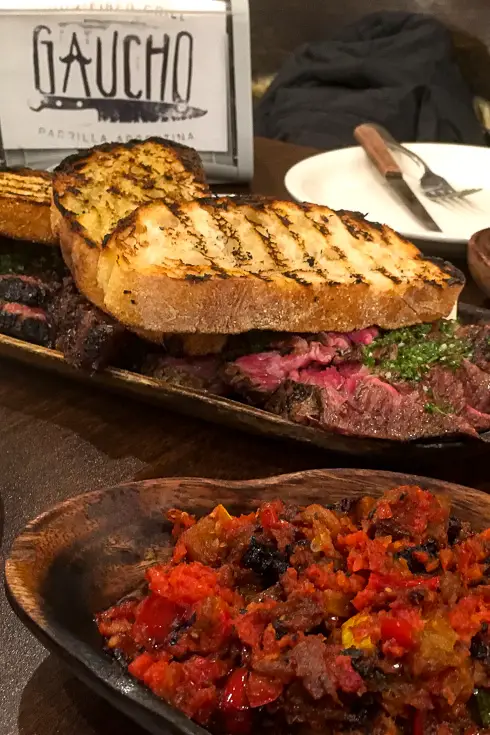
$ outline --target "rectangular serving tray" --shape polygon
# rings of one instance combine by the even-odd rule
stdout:
[[[93,376],[71,367],[60,352],[0,334],[0,356],[65,376],[88,385],[95,385],[116,393],[133,397],[184,414],[249,432],[277,438],[307,443],[330,451],[353,455],[401,457],[405,460],[426,457],[434,450],[438,452],[481,448],[490,440],[490,432],[481,435],[481,439],[461,438],[407,442],[359,438],[296,424],[278,416],[233,400],[202,391],[182,387],[126,370],[111,368]],[[459,310],[459,316],[463,322],[475,322],[490,321],[490,310],[461,304]]]

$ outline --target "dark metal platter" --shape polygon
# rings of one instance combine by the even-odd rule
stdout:
[[[117,393],[130,396],[181,413],[246,431],[278,439],[297,441],[314,445],[334,453],[363,457],[367,461],[387,461],[391,467],[394,462],[402,464],[441,458],[443,454],[451,459],[474,456],[488,451],[490,432],[482,433],[479,438],[460,437],[437,440],[403,442],[353,437],[300,425],[259,409],[203,391],[188,389],[125,370],[112,368],[92,377],[69,366],[59,352],[5,336],[0,334],[0,355],[37,367],[58,373],[89,385],[94,384]],[[463,323],[490,322],[490,310],[460,303],[458,316]]]
[[[360,470],[333,469],[303,472],[292,475],[240,482],[192,478],[169,478],[130,483],[77,496],[61,503],[32,521],[15,540],[6,563],[7,596],[18,616],[44,645],[62,658],[76,676],[154,735],[205,735],[206,731],[158,698],[128,675],[122,667],[105,653],[93,619],[95,613],[108,607],[139,587],[147,567],[168,558],[171,545],[170,524],[164,522],[164,512],[173,506],[200,516],[210,512],[219,501],[233,513],[249,512],[261,502],[280,497],[285,501],[299,504],[335,502],[343,498],[366,495],[378,496],[396,486],[414,484],[447,496],[451,502],[453,514],[479,531],[490,526],[490,495],[451,483],[405,474]]]

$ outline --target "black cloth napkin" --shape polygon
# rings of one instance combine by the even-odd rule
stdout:
[[[332,39],[303,45],[288,59],[258,105],[255,117],[255,134],[323,149],[332,149],[353,145],[353,129],[364,121],[381,123],[400,141],[448,142],[485,145],[484,135],[473,109],[471,92],[454,58],[450,32],[434,18],[425,15],[396,12],[380,12],[366,16],[358,22],[345,28]]]

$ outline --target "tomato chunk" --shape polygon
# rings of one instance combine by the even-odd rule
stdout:
[[[247,685],[248,671],[244,668],[240,668],[233,671],[226,683],[224,688],[221,706],[224,711],[237,711],[249,709],[249,703],[247,693]]]
[[[380,625],[381,637],[385,640],[393,639],[401,646],[406,649],[410,649],[415,645],[414,632],[413,627],[407,620],[387,617],[382,619]]]
[[[282,694],[283,689],[283,685],[280,681],[271,679],[267,677],[258,674],[252,671],[249,676],[246,689],[249,703],[251,708],[261,707],[274,701]]]
[[[182,613],[181,609],[173,603],[157,595],[151,594],[141,602],[136,611],[135,620],[133,627],[133,637],[137,643],[146,647],[151,647],[164,642],[168,637],[175,622],[181,617]]]

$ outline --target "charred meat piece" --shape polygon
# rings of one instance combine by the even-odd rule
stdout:
[[[290,595],[287,601],[279,603],[275,609],[276,619],[284,630],[290,632],[315,630],[324,621],[325,613],[321,598],[298,594],[296,595]]]
[[[175,357],[164,353],[157,353],[153,352],[144,357],[139,370],[142,374],[179,386],[194,389],[207,391],[219,395],[224,395],[229,391],[221,376],[221,369],[222,361],[219,356],[210,355],[202,357],[186,358]]]
[[[0,299],[4,301],[14,302],[30,306],[41,307],[46,307],[56,291],[58,284],[30,275],[12,273],[0,275]]]
[[[272,396],[269,401],[265,404],[264,409],[296,423],[307,425],[313,425],[320,426],[322,417],[322,397],[321,392],[317,387],[291,381],[286,381]]]
[[[46,347],[50,346],[51,336],[47,313],[42,309],[29,306],[22,304],[10,302],[4,302],[0,304],[0,333],[35,344]]]
[[[77,368],[93,373],[102,369],[115,360],[118,353],[124,344],[126,333],[125,328],[93,305],[80,294],[71,278],[65,278],[61,289],[51,308],[54,335],[53,340],[55,347],[63,353],[67,362]]]

